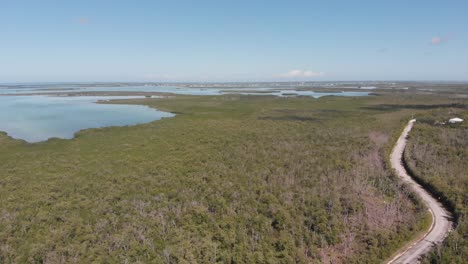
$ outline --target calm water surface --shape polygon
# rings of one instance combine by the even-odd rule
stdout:
[[[68,93],[77,92],[155,92],[190,95],[219,95],[229,93],[256,95],[288,96],[293,95],[308,96],[316,98],[324,96],[368,96],[367,92],[320,93],[309,91],[302,91],[291,89],[283,89],[268,87],[230,88],[194,88],[171,86],[104,86],[84,87],[80,85],[64,84],[33,84],[29,85],[0,85],[0,113],[0,131],[5,131],[11,137],[32,142],[44,141],[53,137],[68,139],[73,137],[75,133],[83,129],[113,126],[120,126],[140,124],[174,116],[173,114],[156,110],[145,106],[129,105],[96,104],[95,102],[101,99],[114,99],[123,97],[100,96],[96,97],[83,96],[75,97],[54,97],[44,96],[48,93],[64,92]],[[25,96],[20,94],[39,93],[45,95]],[[10,97],[7,93],[15,95]]]
[[[9,136],[17,139],[21,139],[31,142],[41,142],[53,137],[68,139],[73,138],[74,134],[82,129],[112,126],[121,126],[141,124],[161,119],[167,117],[173,117],[175,114],[160,111],[145,106],[133,105],[125,105],[99,104],[93,103],[99,100],[106,99],[115,99],[123,97],[57,97],[35,96],[0,96],[0,131],[7,132]]]
[[[286,96],[289,94],[294,94],[304,96],[310,96],[316,98],[332,95],[335,96],[367,96],[369,92],[352,92],[330,93],[318,93],[311,91],[300,91],[293,89],[282,89],[270,87],[228,88],[195,88],[172,86],[107,86],[85,87],[70,85],[33,85],[19,88],[18,86],[8,86],[0,87],[0,94],[15,94],[34,93],[79,92],[151,92],[168,93],[186,95],[219,95],[229,93],[256,95],[265,95]]]

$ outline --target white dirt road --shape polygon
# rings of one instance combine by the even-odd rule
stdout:
[[[428,193],[424,188],[413,180],[408,174],[402,163],[402,157],[406,144],[408,134],[412,128],[415,121],[414,119],[408,123],[397,142],[391,154],[391,164],[400,178],[405,182],[411,186],[413,190],[417,193],[428,208],[432,216],[432,223],[430,229],[420,239],[400,250],[398,254],[391,260],[387,263],[397,264],[408,263],[418,263],[419,259],[433,248],[437,244],[441,243],[447,236],[453,226],[452,217],[448,210],[446,210],[442,204]]]

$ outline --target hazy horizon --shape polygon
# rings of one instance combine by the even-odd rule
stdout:
[[[330,83],[347,84],[355,84],[362,83],[360,84],[385,83],[431,83],[454,84],[468,84],[468,80],[330,80],[316,81],[312,80],[296,81],[137,81],[128,81],[110,80],[108,81],[41,81],[19,82],[0,82],[0,85],[37,85],[60,84],[133,84],[231,84],[235,84],[276,83],[292,84],[299,83],[315,83],[326,84]]]

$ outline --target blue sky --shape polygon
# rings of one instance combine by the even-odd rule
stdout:
[[[0,82],[99,81],[325,81],[346,80],[468,80],[468,1],[397,0],[389,1],[292,1],[222,1],[157,1],[82,0],[78,1],[22,0],[0,0]]]

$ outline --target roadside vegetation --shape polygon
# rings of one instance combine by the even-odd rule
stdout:
[[[29,144],[0,135],[0,263],[115,263],[379,263],[428,226],[426,209],[406,186],[402,185],[392,173],[387,161],[390,149],[412,112],[429,110],[409,107],[414,105],[454,101],[422,96],[408,96],[405,100],[389,95],[365,98],[326,97],[320,99],[225,95],[212,97],[178,96],[168,99],[148,99],[121,102],[147,105],[176,113],[177,117],[136,126],[93,129],[80,132],[73,140],[53,139],[39,144]]]
[[[405,158],[407,165],[420,182],[424,185],[448,207],[454,212],[456,226],[441,246],[436,248],[425,260],[426,263],[465,263],[468,259],[468,165],[468,104],[457,107],[446,107],[435,109],[418,117],[418,121],[415,125],[408,142]],[[466,121],[459,124],[448,124],[448,120],[454,117],[460,117]]]

